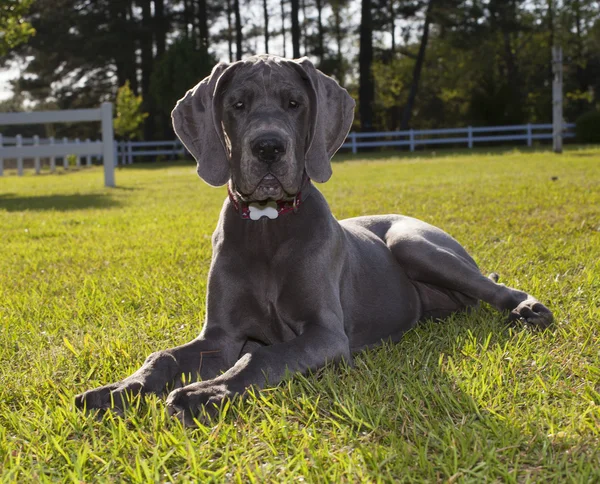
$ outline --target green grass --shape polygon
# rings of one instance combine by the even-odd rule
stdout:
[[[357,355],[354,368],[327,368],[307,377],[297,377],[227,407],[213,426],[188,431],[166,416],[163,401],[152,397],[121,419],[109,415],[101,422],[75,411],[72,401],[76,393],[123,377],[136,369],[150,352],[186,342],[198,334],[204,314],[204,297],[211,250],[210,239],[226,190],[209,188],[197,179],[193,164],[131,166],[116,172],[118,189],[102,189],[102,171],[94,168],[67,174],[0,178],[0,467],[3,480],[22,482],[61,481],[196,482],[200,481],[265,482],[299,481],[314,482],[407,481],[450,482],[592,482],[600,477],[600,149],[573,149],[558,157],[549,152],[483,153],[404,157],[343,158],[345,163],[335,163],[333,180],[320,187],[338,218],[392,211],[417,217],[443,228],[464,244],[485,272],[498,271],[502,282],[531,292],[555,311],[556,325],[546,333],[504,326],[505,316],[484,305],[474,313],[457,315],[444,322],[421,324],[399,343]]]

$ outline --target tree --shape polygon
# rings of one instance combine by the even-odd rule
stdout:
[[[267,0],[263,0],[263,7],[264,29],[264,43],[265,47],[264,49],[265,53],[269,53],[269,16]]]
[[[301,54],[300,53],[300,37],[299,14],[299,0],[291,0],[291,23],[292,45],[293,52],[292,54],[294,58],[299,58]]]
[[[407,101],[403,111],[400,130],[406,130],[408,129],[415,101],[417,94],[422,70],[425,59],[425,55],[429,37],[429,32],[435,0],[429,0],[426,9],[424,24],[418,54],[415,63]]]
[[[35,34],[35,30],[30,23],[24,20],[24,18],[34,0],[2,0],[0,3],[0,57],[4,56],[12,49],[22,43],[26,42],[31,36]]]
[[[160,119],[165,119],[156,128],[164,140],[173,137],[170,120],[170,114],[178,99],[182,98],[184,93],[209,74],[217,60],[205,49],[197,49],[192,39],[180,38],[171,45],[162,58],[157,61],[151,78],[150,92],[157,111],[160,115]]]
[[[126,139],[133,139],[140,136],[141,132],[141,127],[145,119],[148,117],[148,113],[142,112],[141,108],[143,100],[141,96],[136,96],[131,89],[128,80],[124,85],[119,88],[117,94],[115,104],[116,112],[116,116],[113,122],[115,134]]]
[[[373,129],[373,115],[374,85],[372,69],[373,59],[372,19],[371,0],[362,0],[361,7],[360,40],[359,65],[359,108],[360,126],[363,131],[368,131]]]
[[[242,44],[243,38],[242,31],[241,16],[239,2],[239,0],[233,0],[234,12],[235,17],[236,47],[236,60],[242,60],[243,50]]]

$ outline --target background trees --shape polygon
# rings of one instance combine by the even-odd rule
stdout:
[[[537,122],[551,120],[551,44],[560,43],[565,51],[565,117],[570,120],[598,105],[600,97],[600,0],[142,0],[38,0],[34,3],[11,0],[13,24],[26,32],[37,31],[26,43],[10,41],[8,24],[0,24],[0,54],[4,62],[18,60],[23,67],[20,79],[14,83],[15,99],[3,104],[14,107],[16,103],[63,108],[95,106],[103,100],[114,100],[118,88],[128,82],[133,94],[143,96],[142,111],[149,113],[142,130],[145,139],[172,137],[169,114],[177,99],[205,75],[218,60],[232,61],[254,53],[266,52],[291,56],[308,55],[322,70],[338,79],[358,100],[356,128],[380,130]],[[20,42],[28,37],[18,34]]]

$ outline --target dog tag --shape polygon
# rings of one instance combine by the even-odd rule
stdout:
[[[273,201],[269,201],[269,202],[263,205],[255,202],[249,204],[249,215],[251,220],[258,220],[265,216],[271,219],[276,219],[278,216],[277,203]]]

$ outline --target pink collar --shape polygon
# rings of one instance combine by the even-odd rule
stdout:
[[[301,189],[292,200],[282,200],[270,201],[262,203],[256,202],[247,202],[236,198],[230,184],[227,185],[228,195],[231,202],[235,210],[240,216],[243,219],[259,220],[261,218],[266,216],[270,219],[275,219],[282,215],[291,212],[297,213],[298,210],[303,201],[302,192],[311,179],[305,174]]]

